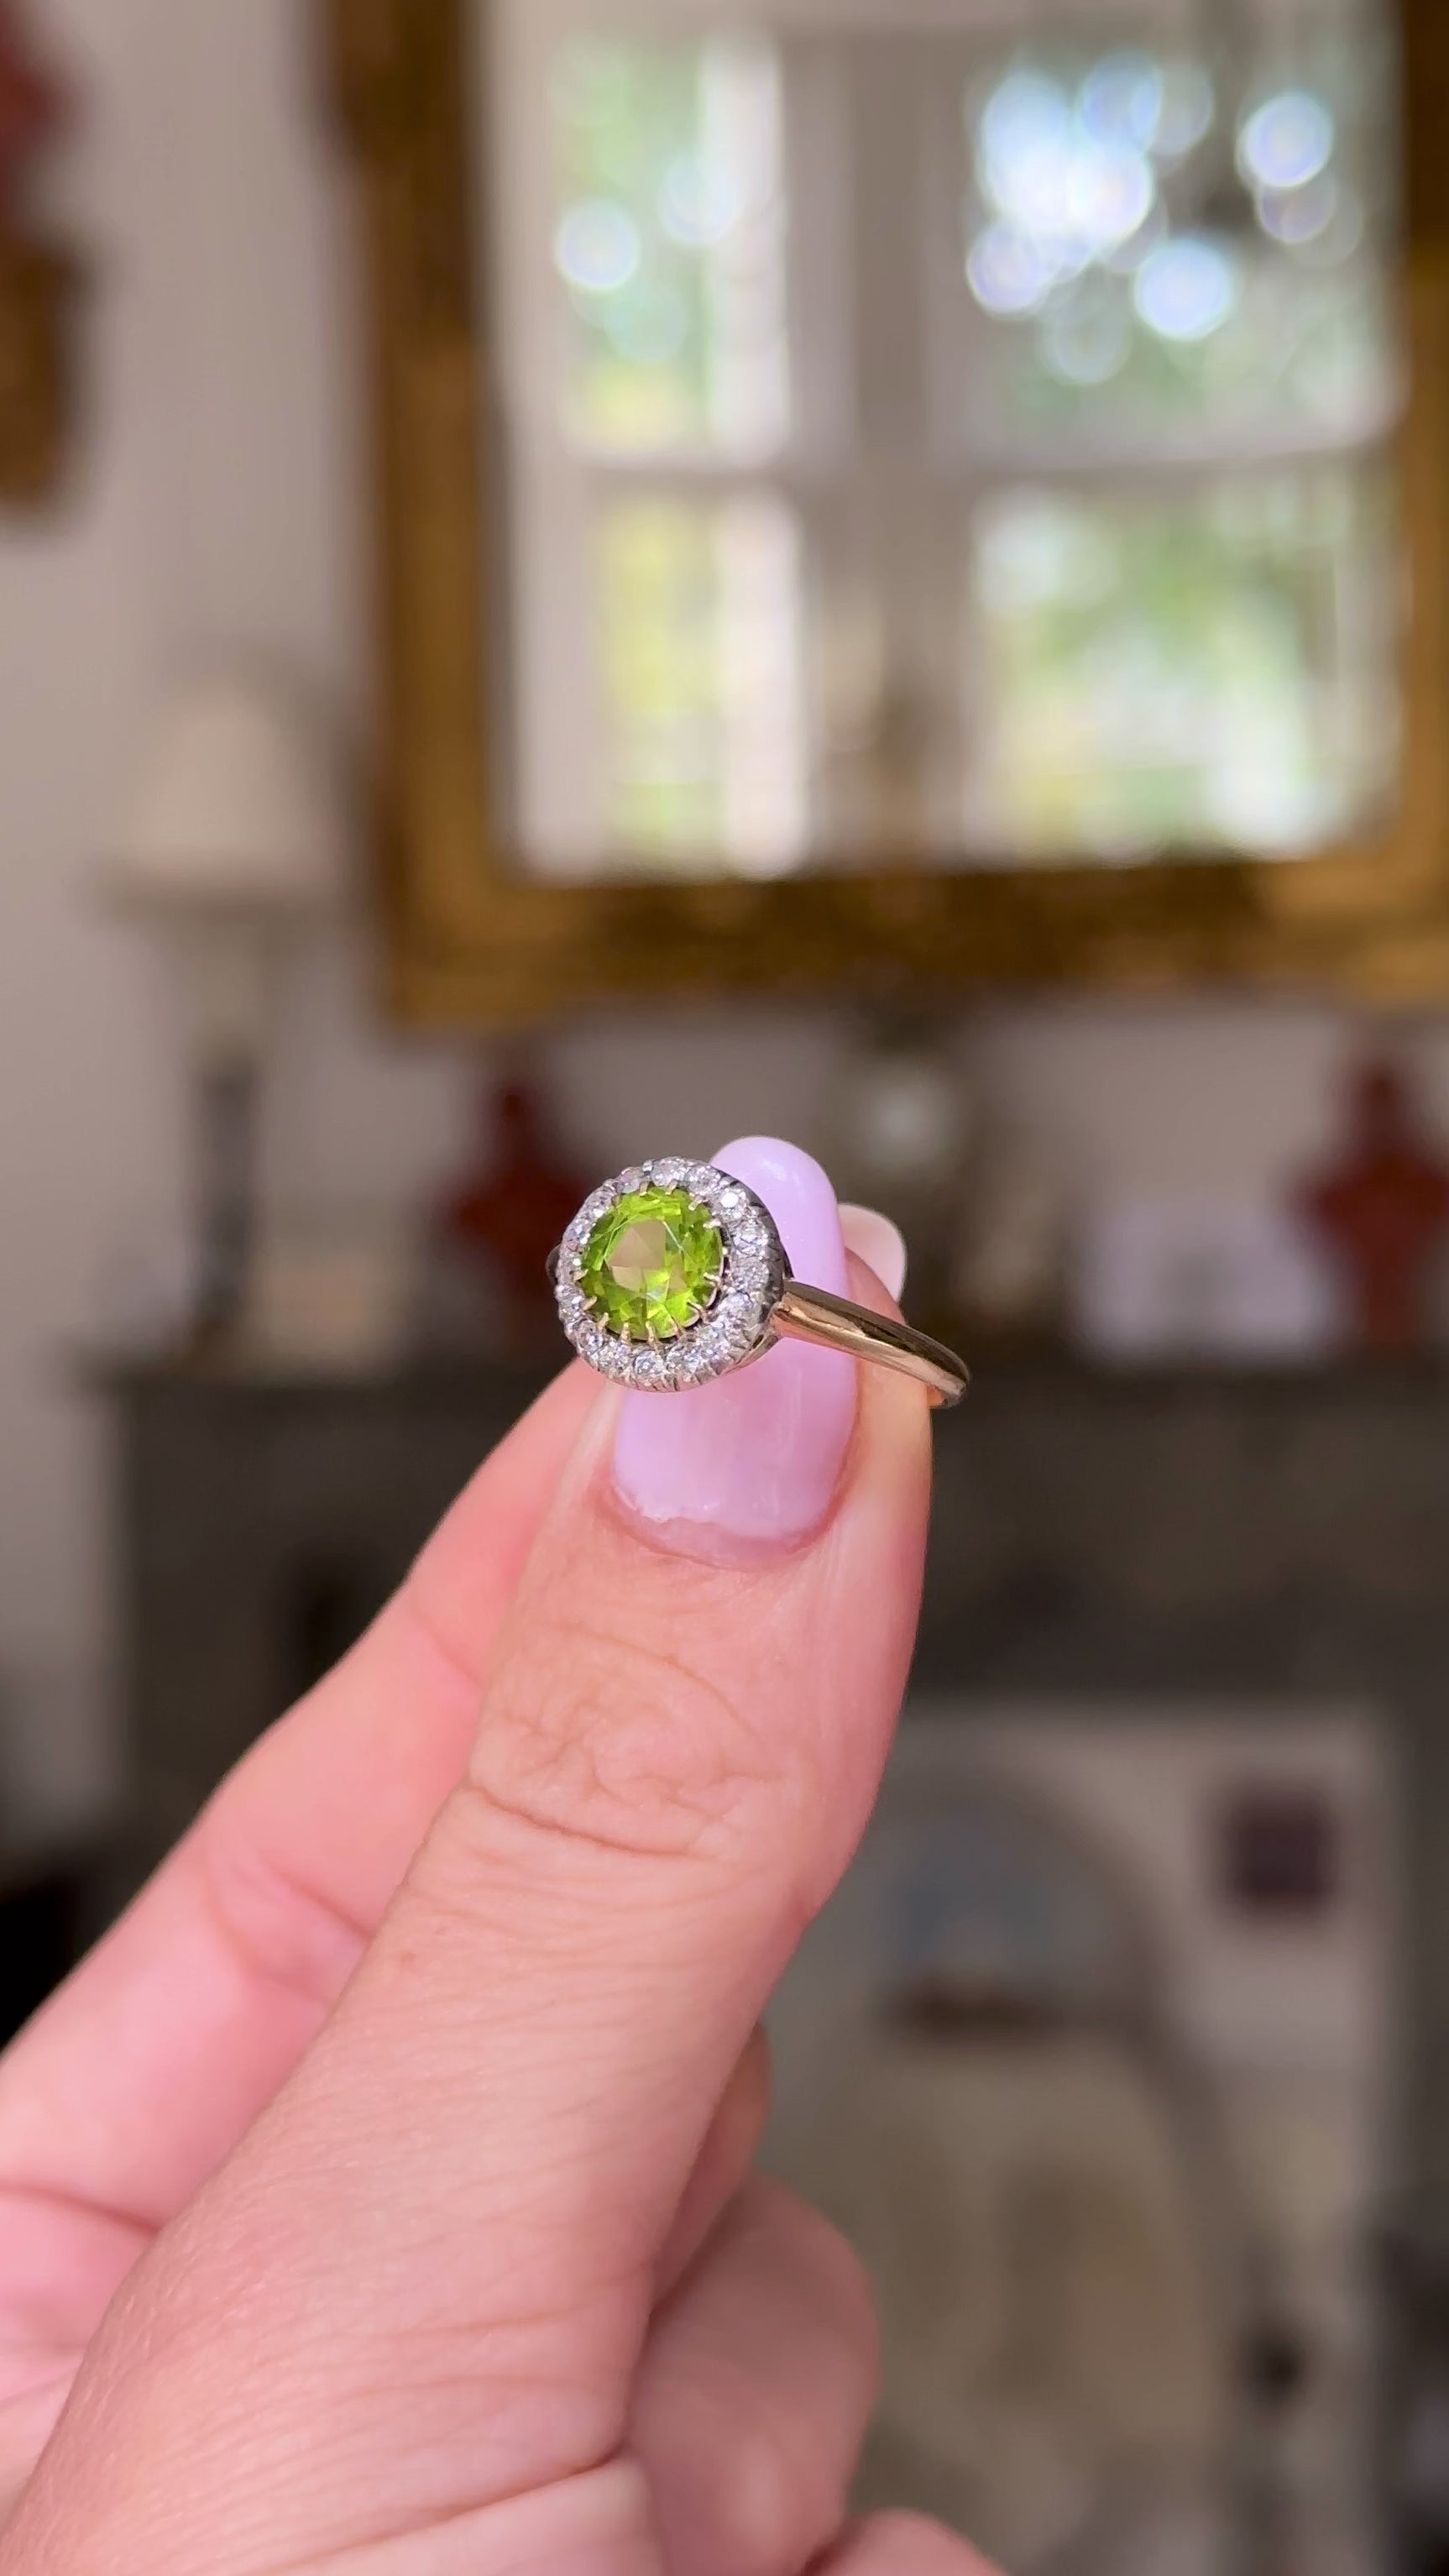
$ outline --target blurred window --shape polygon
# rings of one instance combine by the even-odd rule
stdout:
[[[957,341],[962,403],[947,389],[965,443],[980,455],[1031,452],[1045,469],[1092,461],[1181,461],[1352,445],[1382,437],[1398,410],[1398,372],[1390,281],[1397,166],[1391,66],[1372,9],[1344,8],[1323,31],[1324,8],[1300,6],[1297,37],[1264,34],[1233,59],[1141,49],[1038,48],[1010,55],[963,86],[960,148],[962,285]]]
[[[616,499],[599,519],[598,594],[609,770],[608,817],[615,843],[659,860],[718,848],[745,874],[771,875],[791,869],[803,854],[807,819],[800,698],[798,533],[789,511],[760,495],[718,502],[651,498]]]
[[[1234,847],[1269,856],[1318,849],[1391,804],[1398,772],[1397,637],[1400,580],[1388,450],[1402,405],[1392,269],[1395,235],[1394,67],[1385,13],[1351,6],[1276,12],[1239,48],[1037,40],[969,73],[961,91],[962,287],[954,331],[938,340],[937,427],[968,459],[1011,478],[973,506],[968,546],[968,838],[1016,857]]]
[[[520,838],[533,864],[564,874],[760,874],[916,852],[940,865],[1130,860],[1157,852],[1304,854],[1378,819],[1397,790],[1403,573],[1391,450],[1403,402],[1394,282],[1399,155],[1391,14],[1381,0],[1247,0],[1230,18],[1161,0],[1101,12],[1060,0],[1011,37],[988,0],[764,0],[747,16],[697,0],[499,0],[494,117],[518,659],[516,760]]]
[[[1389,494],[1380,474],[1318,463],[1127,494],[1078,486],[1016,485],[984,502],[971,521],[968,577],[977,648],[968,658],[977,759],[969,780],[978,842],[1049,861],[1066,846],[1130,858],[1154,849],[1228,846],[1267,855],[1316,848],[1392,794],[1399,734],[1394,637],[1386,615],[1382,566],[1394,562]]]
[[[577,36],[562,40],[551,68],[552,147],[556,202],[554,247],[564,348],[559,392],[566,431],[584,448],[626,459],[701,450],[721,456],[752,456],[778,448],[789,420],[780,62],[770,45],[748,35],[687,44]]]

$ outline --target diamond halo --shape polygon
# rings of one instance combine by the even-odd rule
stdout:
[[[680,1393],[724,1376],[762,1356],[774,1341],[773,1319],[787,1283],[788,1268],[778,1231],[762,1201],[745,1185],[713,1166],[664,1158],[627,1171],[591,1194],[565,1234],[558,1258],[557,1299],[565,1331],[579,1355],[599,1373],[633,1390]],[[722,1238],[724,1254],[721,1284],[704,1315],[669,1338],[639,1342],[609,1327],[595,1310],[584,1288],[585,1261],[595,1231],[625,1199],[654,1188],[684,1192],[704,1210]]]

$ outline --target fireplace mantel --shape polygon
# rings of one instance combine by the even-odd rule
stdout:
[[[1419,2180],[1449,2184],[1449,1358],[1290,1372],[1099,1371],[1057,1357],[986,1359],[970,1404],[938,1426],[938,1488],[919,1664],[921,1688],[972,1697],[1134,1702],[1159,1721],[1172,1706],[1240,1698],[1289,1710],[1350,1704],[1383,1711],[1405,1763],[1413,2154]],[[112,1365],[98,1374],[115,1414],[116,1539],[124,1696],[139,1867],[181,1828],[227,1766],[367,1621],[455,1491],[544,1381],[540,1369],[427,1365],[375,1380],[199,1375],[160,1366]]]

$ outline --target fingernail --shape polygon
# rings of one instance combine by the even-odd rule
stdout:
[[[898,1226],[876,1210],[845,1204],[839,1212],[846,1249],[865,1263],[875,1274],[891,1298],[898,1303],[903,1295],[908,1269],[907,1246]]]
[[[759,1362],[714,1385],[681,1395],[630,1394],[623,1403],[613,1463],[617,1488],[627,1507],[680,1553],[725,1558],[782,1553],[809,1538],[827,1518],[851,1438],[857,1402],[856,1369],[849,1359],[797,1343],[780,1344]],[[720,1167],[755,1190],[776,1219],[794,1276],[836,1294],[848,1293],[846,1254],[839,1209],[828,1176],[810,1157],[782,1141],[755,1139],[736,1144],[715,1158]]]

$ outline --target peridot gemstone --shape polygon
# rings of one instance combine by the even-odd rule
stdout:
[[[723,1238],[709,1210],[683,1190],[654,1187],[628,1194],[595,1226],[583,1258],[581,1285],[600,1321],[610,1330],[635,1342],[669,1341],[703,1317],[715,1293],[723,1270]]]

